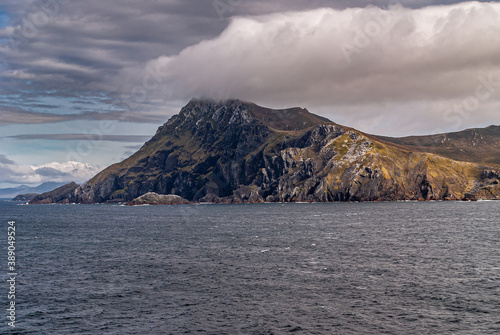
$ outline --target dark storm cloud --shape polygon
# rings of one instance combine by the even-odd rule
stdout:
[[[74,114],[61,114],[45,112],[37,112],[27,111],[20,108],[7,106],[8,107],[0,107],[0,126],[4,125],[19,124],[37,124],[52,123],[83,120],[86,121],[94,121],[115,120],[124,122],[147,123],[159,123],[164,121],[165,117],[161,115],[135,114],[129,113],[125,111],[97,112],[85,112]]]
[[[69,141],[92,140],[99,141],[122,142],[130,142],[143,143],[152,137],[149,135],[112,135],[90,134],[21,134],[23,135],[6,136],[10,138],[22,140],[60,140]]]
[[[184,48],[201,40],[213,37],[222,32],[227,23],[218,19],[210,1],[174,1],[152,2],[118,1],[58,1],[59,5],[37,26],[30,24],[46,14],[41,7],[30,1],[9,1],[4,5],[11,18],[11,26],[0,29],[0,38],[5,38],[4,43],[0,44],[0,56],[4,62],[4,68],[0,70],[0,93],[13,95],[3,104],[16,102],[26,110],[5,112],[2,124],[57,122],[77,119],[102,118],[96,114],[65,116],[47,114],[43,115],[28,115],[40,106],[29,106],[30,101],[22,100],[30,97],[34,99],[50,96],[65,99],[98,96],[107,96],[109,105],[123,94],[127,95],[141,78],[132,78],[130,84],[115,79],[122,70],[138,66],[161,55],[178,53]],[[133,112],[125,121],[149,122],[154,123],[165,121],[164,113],[148,114],[148,103],[135,108]],[[122,121],[119,114],[107,114]]]
[[[36,3],[46,3],[26,1],[8,1],[4,6],[11,13],[13,25],[0,30],[0,36],[14,39],[19,42],[18,50],[11,50],[6,44],[0,50],[0,55],[6,60],[7,70],[17,71],[17,85],[26,88],[26,79],[30,79],[29,86],[41,82],[44,86],[37,89],[48,91],[69,88],[75,92],[86,90],[104,90],[115,92],[122,89],[109,79],[123,69],[134,66],[163,55],[175,55],[185,48],[206,39],[215,37],[227,27],[229,20],[223,20],[232,16],[258,15],[296,10],[302,10],[323,7],[343,8],[373,4],[383,6],[395,1],[300,1],[296,0],[264,1],[219,1],[227,4],[236,3],[236,6],[227,5],[222,12],[217,10],[216,1],[199,0],[181,1],[133,1],[114,0],[58,1],[59,5],[50,7],[48,16]],[[402,4],[416,7],[430,4],[432,1],[403,1]],[[40,22],[29,31],[30,22]],[[442,1],[441,3],[458,2],[456,1]]]
[[[165,87],[153,92],[148,91],[146,98],[135,103],[125,120],[120,113],[113,112],[103,113],[86,111],[80,114],[36,113],[42,103],[36,100],[47,96],[63,99],[75,99],[96,97],[110,105],[118,99],[134,99],[134,88],[142,86],[146,75],[145,65],[163,57],[171,57],[180,65],[185,59],[186,50],[201,50],[199,45],[208,41],[221,41],[220,35],[234,34],[231,43],[238,43],[238,37],[235,30],[242,21],[238,19],[231,25],[230,17],[254,15],[271,15],[271,17],[256,19],[273,25],[281,13],[293,11],[304,11],[322,7],[341,9],[373,5],[385,8],[398,2],[407,8],[418,8],[429,5],[457,3],[461,1],[404,0],[400,1],[322,0],[309,1],[301,0],[256,1],[246,0],[167,0],[163,1],[99,0],[72,1],[62,0],[35,2],[27,0],[8,0],[3,5],[11,17],[10,26],[0,29],[0,37],[5,39],[0,46],[0,56],[4,63],[0,71],[0,93],[10,92],[7,99],[10,103],[31,97],[34,101],[20,102],[21,110],[1,107],[0,124],[61,122],[73,120],[114,119],[125,121],[159,123],[165,121],[165,101],[185,102],[193,94],[210,94],[218,85],[212,86],[212,78],[206,78],[205,69],[196,67],[190,72],[182,68],[176,72],[184,77],[168,81],[174,87]],[[280,105],[286,103],[308,104],[314,99],[316,106],[325,100],[324,86],[318,81],[319,91],[311,92],[315,89],[314,85],[307,88],[296,88],[285,94],[281,92],[274,101],[268,98],[268,94],[250,91],[248,97],[258,102]],[[353,92],[359,83],[352,81],[347,85],[340,84],[340,92],[350,90],[347,95],[339,92],[339,96],[370,103],[372,97],[377,97],[381,86],[376,83],[373,90],[359,98]],[[369,81],[375,83],[385,80],[384,73],[373,74],[366,62],[361,61],[358,69],[351,71],[350,79],[371,73]],[[203,55],[209,57],[220,52],[238,63],[240,55],[232,45],[219,45],[215,53]],[[415,87],[393,83],[397,93],[402,100]],[[45,15],[38,3],[58,3]],[[309,98],[296,101],[287,98],[296,96],[296,89],[303,94],[311,93]],[[287,78],[288,83],[298,85],[303,78]],[[228,85],[241,79],[222,77]],[[315,55],[311,54],[303,62],[315,62]],[[284,36],[293,39],[295,35],[283,31]],[[29,32],[29,22],[38,22]],[[348,78],[349,74],[341,72],[341,80]],[[369,58],[373,53],[367,52],[360,58]],[[339,41],[330,39],[325,47]],[[255,64],[245,64],[243,58],[243,65],[251,69]],[[457,94],[448,94],[447,98],[453,98]],[[259,85],[258,77],[252,85]],[[260,47],[253,44],[245,47]],[[469,89],[462,87],[462,93]],[[205,87],[200,88],[200,80]],[[346,27],[339,26],[340,31]]]

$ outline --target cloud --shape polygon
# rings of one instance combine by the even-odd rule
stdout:
[[[194,0],[189,3],[183,1],[139,2],[112,0],[104,2],[99,0],[34,2],[29,0],[10,1],[3,5],[11,18],[9,27],[0,27],[0,56],[5,69],[1,76],[10,80],[0,81],[0,87],[11,88],[17,92],[34,91],[41,95],[50,92],[64,98],[68,91],[77,96],[91,94],[97,96],[104,94],[113,97],[119,96],[126,85],[122,83],[116,84],[112,80],[122,69],[139,64],[165,53],[176,54],[185,47],[218,34],[227,23],[219,20],[213,10],[211,1]],[[48,14],[44,5],[53,5]]]
[[[3,107],[0,106],[0,126],[14,124],[36,124],[53,123],[80,120],[91,120],[95,121],[108,120],[112,120],[124,122],[147,123],[157,123],[164,122],[165,116],[161,114],[133,113],[123,110],[115,110],[103,112],[87,112],[64,114],[45,112],[39,112],[29,111],[16,107],[7,106]]]
[[[42,177],[57,178],[62,178],[67,180],[72,178],[72,175],[68,173],[60,171],[56,169],[48,167],[44,167],[40,168],[37,168],[35,171],[36,174]]]
[[[458,124],[453,118],[462,118],[462,126],[471,123],[500,122],[497,112],[500,104],[500,60],[498,56],[500,41],[500,3],[463,2],[459,4],[412,9],[395,6],[384,9],[372,7],[338,10],[326,8],[300,12],[290,12],[254,17],[236,17],[220,36],[186,48],[176,56],[162,56],[148,63],[145,68],[158,69],[163,84],[161,95],[174,100],[186,100],[191,97],[238,98],[278,107],[300,105],[342,119],[350,117],[352,126],[356,118],[374,119],[383,116],[404,124],[420,120],[407,130],[414,131],[432,127],[449,128]],[[469,100],[469,108],[464,111],[453,109],[454,104],[462,104],[470,96],[480,102]],[[369,129],[391,131],[383,126]],[[476,97],[479,89],[481,98]]]
[[[23,134],[19,135],[8,136],[8,138],[12,138],[22,140],[51,140],[78,141],[83,140],[100,141],[123,142],[137,142],[142,143],[150,139],[152,135],[111,135],[89,134]]]
[[[142,145],[136,145],[124,146],[125,149],[131,150],[132,153],[134,153],[142,147],[144,145],[140,144]]]
[[[371,4],[387,8],[394,0],[332,0],[221,1],[227,4],[222,12],[214,6],[214,1],[196,0],[142,1],[102,0],[70,1],[62,0],[46,1],[17,0],[2,4],[10,19],[7,27],[0,27],[0,57],[2,61],[0,90],[7,93],[0,105],[22,106],[22,110],[1,111],[5,124],[30,123],[31,113],[36,113],[47,96],[57,98],[68,112],[82,108],[75,100],[95,100],[112,107],[115,99],[130,98],[136,102],[132,107],[133,113],[126,121],[156,123],[166,121],[166,104],[176,105],[167,109],[167,116],[177,111],[192,95],[199,94],[240,97],[275,106],[298,104],[306,107],[327,104],[334,100],[338,104],[346,100],[372,103],[371,99],[384,85],[373,85],[377,80],[392,79],[396,75],[405,75],[402,69],[397,70],[392,77],[386,79],[382,68],[377,78],[366,62],[375,55],[373,67],[381,66],[379,59],[386,57],[385,67],[394,57],[402,67],[409,57],[397,58],[407,50],[395,48],[389,42],[407,41],[402,45],[412,51],[411,39],[405,40],[405,31],[410,38],[412,25],[419,26],[418,18],[408,10],[396,15],[402,24],[390,26],[396,34],[387,41],[386,33],[355,57],[357,65],[346,66],[338,47],[339,43],[353,38],[354,29],[364,23],[374,9],[343,9]],[[142,86],[147,72],[144,65],[171,59],[170,74],[161,89],[148,91],[145,100],[134,99],[134,88]],[[62,117],[55,113],[45,115],[33,114],[33,122],[44,123],[103,117],[92,113]],[[414,8],[435,4],[460,3],[460,0],[400,0],[401,5]],[[393,97],[406,98],[399,91],[415,89],[413,84],[395,88]],[[468,43],[478,30],[476,19],[471,31],[463,35]],[[361,99],[354,92],[360,87],[373,89]],[[464,21],[464,25],[458,26],[457,32],[463,32],[469,23]],[[105,117],[122,120],[118,114],[109,114]],[[52,10],[42,9],[43,4],[53,4]],[[452,57],[459,59],[464,51],[456,47],[460,52]],[[311,10],[319,7],[332,8],[337,10]],[[195,61],[200,62],[189,71],[190,64]],[[425,73],[421,73],[417,83],[425,79]],[[443,37],[462,35],[448,32]],[[475,49],[467,47],[466,54]],[[478,17],[486,10],[479,9]],[[486,15],[486,23],[492,20]],[[216,71],[208,68],[221,67]],[[489,27],[483,27],[488,34]]]
[[[0,154],[0,164],[12,165],[16,163],[15,162],[9,159],[4,155]]]
[[[81,183],[91,178],[100,171],[98,169],[88,164],[70,161],[64,163],[54,162],[37,166],[27,165],[20,165],[16,164],[3,155],[0,155],[0,182],[14,184],[18,183],[29,184],[39,184],[45,182],[69,182],[74,181],[78,183]]]

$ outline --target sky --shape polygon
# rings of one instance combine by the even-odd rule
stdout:
[[[3,0],[0,6],[0,187],[35,185],[49,181],[82,183],[104,168],[131,155],[165,122],[192,98],[239,99],[274,108],[303,107],[335,122],[373,134],[399,136],[448,132],[500,123],[500,3],[426,0],[376,1],[346,0],[161,0],[157,1],[107,0]]]

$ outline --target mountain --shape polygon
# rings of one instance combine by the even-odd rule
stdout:
[[[42,193],[50,191],[55,189],[67,183],[51,182],[47,182],[37,186],[33,187],[26,185],[21,185],[17,187],[13,188],[6,188],[0,189],[0,198],[13,198],[20,194],[37,193]]]
[[[458,132],[441,134],[426,136],[415,136],[399,138],[395,138],[375,136],[380,140],[395,144],[402,148],[412,151],[427,152],[433,153],[456,160],[472,162],[488,165],[492,165],[500,167],[500,126],[493,125],[486,128],[480,128],[470,129]]]
[[[353,201],[465,199],[500,199],[500,170],[495,166],[487,166],[481,163],[458,161],[433,153],[414,150],[407,144],[391,142],[389,138],[380,138],[337,124],[300,108],[273,110],[237,100],[219,102],[207,100],[192,100],[158,130],[154,136],[138,151],[126,160],[108,167],[82,186],[76,188],[65,202],[95,203],[110,202],[128,202],[149,192],[166,195],[175,194],[189,201],[232,203],[273,201]]]

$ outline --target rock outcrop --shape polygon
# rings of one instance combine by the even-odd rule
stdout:
[[[410,150],[401,146],[332,122],[300,108],[274,110],[235,100],[220,102],[205,100],[191,100],[180,112],[159,128],[156,134],[136,153],[122,162],[112,165],[75,190],[70,199],[81,203],[128,202],[149,192],[161,194],[174,194],[193,202],[241,203],[272,202],[390,201],[399,200],[425,200],[500,199],[499,169],[494,166],[487,167],[477,163],[457,161],[436,154]]]
[[[149,192],[139,197],[134,199],[126,204],[130,206],[145,205],[171,205],[190,204],[191,202],[179,196],[170,194],[168,195],[161,195],[153,192]]]

